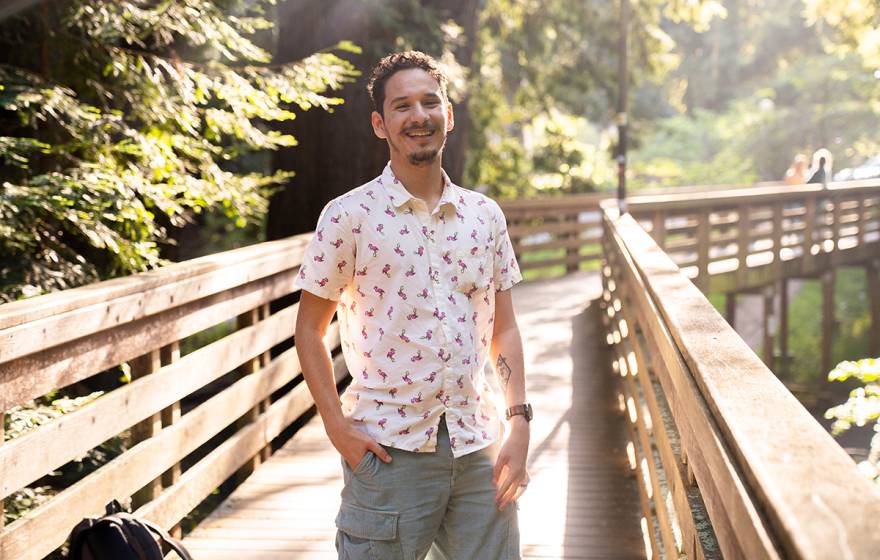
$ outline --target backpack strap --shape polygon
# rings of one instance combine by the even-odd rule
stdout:
[[[185,548],[180,540],[173,538],[168,532],[158,525],[150,521],[140,519],[142,520],[138,520],[157,535],[162,546],[163,552],[167,554],[169,548],[178,554],[182,560],[193,560],[190,554]]]

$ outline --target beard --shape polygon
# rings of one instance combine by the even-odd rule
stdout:
[[[445,135],[440,146],[416,150],[406,154],[407,159],[410,164],[417,167],[422,167],[430,165],[440,157],[445,146],[447,137]],[[430,124],[427,126],[418,126],[410,127],[401,132],[405,134],[414,130],[427,130],[433,132],[439,128],[436,125]],[[394,140],[389,136],[387,140],[393,150],[401,152],[400,148]]]
[[[445,144],[445,138],[443,143],[440,147],[411,152],[407,156],[410,164],[418,167],[430,165],[432,163],[437,160],[441,153]]]

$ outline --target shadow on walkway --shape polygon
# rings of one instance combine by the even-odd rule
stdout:
[[[645,548],[640,526],[640,507],[637,485],[626,456],[626,420],[618,408],[615,384],[602,331],[598,300],[592,300],[581,313],[573,317],[571,350],[573,363],[572,388],[572,405],[564,418],[571,424],[568,447],[569,467],[566,527],[564,537],[564,558],[578,558],[628,560],[645,559]]]

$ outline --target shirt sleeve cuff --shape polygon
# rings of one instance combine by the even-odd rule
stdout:
[[[522,280],[522,276],[520,272],[516,271],[517,272],[509,274],[495,283],[495,291],[504,291],[511,288]]]
[[[341,294],[340,290],[329,286],[321,287],[316,284],[310,285],[304,285],[304,282],[296,281],[295,285],[301,289],[319,297],[325,299],[338,302],[340,300]]]

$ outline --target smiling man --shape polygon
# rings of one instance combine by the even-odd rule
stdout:
[[[483,195],[452,184],[441,167],[442,149],[455,122],[444,75],[433,58],[413,50],[383,58],[373,71],[367,88],[376,109],[370,117],[375,134],[389,144],[390,162],[379,177],[330,202],[319,219],[315,235],[304,256],[297,283],[303,289],[296,327],[296,345],[305,377],[321,415],[329,438],[341,456],[345,483],[337,524],[337,548],[340,559],[402,559],[497,560],[520,559],[515,502],[528,486],[527,461],[531,408],[526,402],[521,339],[513,310],[510,288],[521,279],[500,206]],[[343,351],[352,382],[340,399],[335,387],[330,356],[322,340],[334,313],[338,314]],[[504,394],[501,408],[483,373],[490,356]]]

